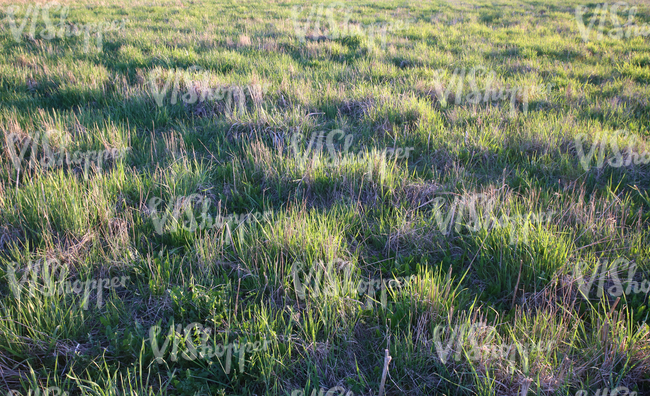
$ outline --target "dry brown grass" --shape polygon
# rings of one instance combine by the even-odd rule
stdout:
[[[249,36],[245,35],[240,35],[238,41],[238,46],[241,47],[248,47],[252,45],[251,40]]]

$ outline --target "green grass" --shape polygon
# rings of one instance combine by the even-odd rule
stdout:
[[[45,39],[43,17],[14,37],[31,3],[0,3],[0,142],[0,391],[109,395],[292,395],[342,387],[356,395],[378,395],[386,348],[392,357],[384,394],[507,395],[568,395],[624,386],[641,394],[650,390],[650,338],[647,291],[614,296],[606,292],[619,278],[626,289],[629,267],[612,265],[617,259],[637,265],[629,280],[650,279],[650,163],[624,163],[628,152],[650,152],[650,49],[648,35],[618,35],[609,12],[593,2],[374,2],[317,3],[312,18],[322,15],[321,29],[305,28],[312,4],[305,2],[237,2],[217,0],[81,1],[50,8],[49,19],[78,25],[82,34]],[[116,278],[127,279],[123,286],[104,288],[100,307],[97,293],[48,293],[52,284]],[[183,353],[233,344],[267,343],[256,351],[194,359],[182,359]],[[124,155],[43,166],[47,155],[106,150]],[[650,7],[639,2],[629,30],[643,32],[650,22]],[[116,28],[85,38],[84,29],[100,22]],[[152,329],[159,329],[155,343],[170,348],[158,359],[151,339]],[[331,146],[311,138],[336,131]],[[603,14],[606,18],[601,31],[599,18],[585,37],[590,18]],[[583,26],[575,19],[577,6],[584,6]],[[628,22],[627,8],[619,6],[621,26]],[[208,228],[204,219],[231,218]],[[585,295],[585,278],[598,277]],[[259,213],[267,215],[244,221],[242,215]],[[327,12],[342,25],[333,30]],[[441,359],[440,351],[449,346],[449,358]],[[169,352],[176,341],[177,359]],[[495,90],[488,101],[483,92]]]

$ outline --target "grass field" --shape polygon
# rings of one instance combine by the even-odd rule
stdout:
[[[0,21],[0,393],[4,395],[286,395],[296,396],[367,395],[642,395],[650,391],[650,329],[647,325],[650,284],[650,45],[650,4],[559,1],[465,1],[308,3],[295,1],[161,0],[87,0],[42,3],[1,1]]]

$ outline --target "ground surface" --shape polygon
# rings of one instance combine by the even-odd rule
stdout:
[[[385,382],[385,395],[595,394],[604,388],[644,392],[650,388],[650,332],[646,325],[650,267],[649,125],[650,15],[649,4],[541,2],[355,2],[315,4],[293,2],[105,0],[51,4],[1,3],[0,60],[0,300],[0,391],[43,394],[144,395],[242,394],[247,395],[379,394],[386,348],[392,358]]]

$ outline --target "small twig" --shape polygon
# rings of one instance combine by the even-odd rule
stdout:
[[[490,231],[488,229],[488,235],[486,235],[486,237],[483,241],[477,252],[470,263],[466,272],[468,272],[472,265],[475,260],[479,254],[483,246],[487,240]]]
[[[516,284],[514,291],[513,299],[512,300],[511,309],[513,309],[515,304],[518,287],[520,280],[522,269],[523,264],[523,260],[520,260],[520,267],[518,276]]]
[[[241,280],[241,278],[239,278],[238,284],[238,288],[236,298],[236,303],[235,307],[234,316],[236,318],[238,307],[238,300],[240,288]]]
[[[526,396],[528,393],[529,388],[532,381],[531,379],[527,378],[523,381],[525,382],[522,384],[520,396]]]
[[[388,371],[388,366],[392,358],[389,354],[389,350],[385,348],[385,355],[383,371],[379,390],[379,396],[383,396],[384,392],[384,389],[386,378]]]

